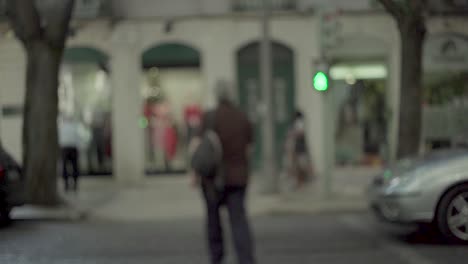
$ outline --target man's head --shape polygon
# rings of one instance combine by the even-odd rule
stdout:
[[[231,103],[235,102],[232,94],[233,92],[229,83],[225,80],[219,80],[216,85],[216,90],[215,90],[218,103],[223,103],[221,102],[227,103],[225,102]]]

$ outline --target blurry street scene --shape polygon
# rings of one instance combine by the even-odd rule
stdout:
[[[419,264],[466,263],[468,255],[468,57],[468,1],[464,0],[152,0],[0,0],[0,264],[45,263],[207,263],[215,264],[294,263],[386,263]]]
[[[137,263],[209,263],[204,240],[203,206],[199,192],[188,187],[185,178],[172,179],[168,178],[150,179],[144,181],[144,186],[123,189],[106,179],[87,179],[82,181],[80,194],[70,199],[86,211],[86,216],[58,210],[47,211],[24,207],[13,212],[13,217],[19,219],[11,226],[2,230],[2,243],[0,247],[0,260],[4,263]],[[383,263],[465,263],[466,245],[448,245],[436,235],[412,226],[400,227],[378,223],[367,210],[366,202],[354,192],[349,190],[347,196],[326,202],[309,193],[271,197],[256,195],[254,182],[249,199],[249,210],[257,246],[257,258],[259,263],[346,263],[350,262],[373,263],[378,260]],[[227,263],[236,263],[232,243],[227,243]],[[229,230],[225,236],[230,237]],[[176,192],[181,195],[172,196]]]

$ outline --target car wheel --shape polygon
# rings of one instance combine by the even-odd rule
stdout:
[[[438,228],[442,235],[451,242],[462,243],[468,243],[468,183],[454,188],[444,195],[438,207],[436,218]]]

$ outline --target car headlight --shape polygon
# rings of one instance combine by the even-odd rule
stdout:
[[[417,177],[418,172],[412,172],[414,173],[409,173],[399,176],[393,178],[389,182],[385,190],[385,194],[390,196],[395,195],[399,196],[400,195],[418,195],[421,184],[419,177]]]

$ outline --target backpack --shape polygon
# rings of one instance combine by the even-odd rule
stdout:
[[[222,148],[221,143],[219,137],[215,131],[211,130],[207,130],[202,136],[198,145],[195,149],[192,156],[191,161],[191,166],[195,172],[199,175],[204,178],[208,178],[213,179],[218,173],[221,166],[222,160]]]

